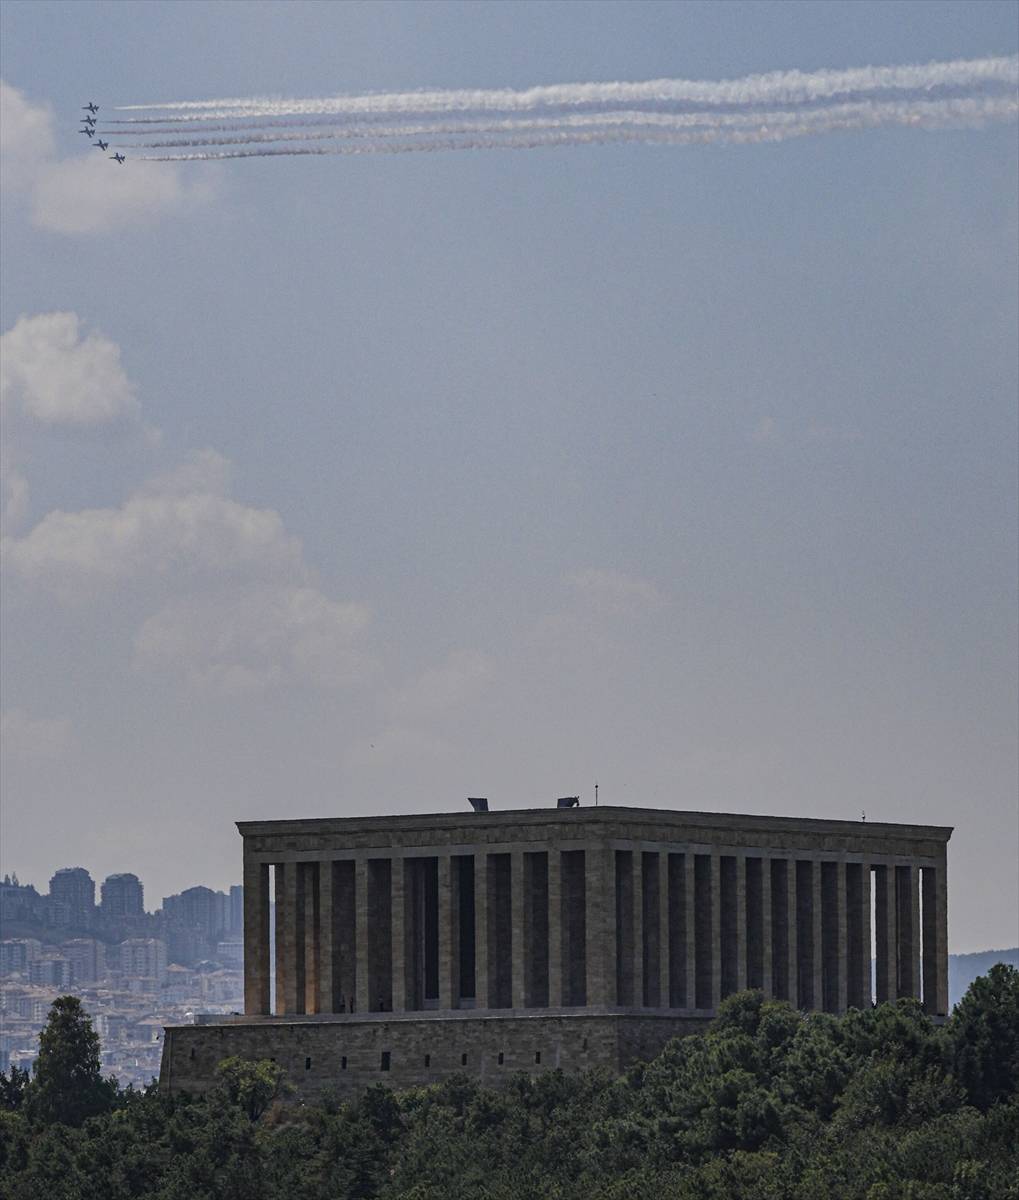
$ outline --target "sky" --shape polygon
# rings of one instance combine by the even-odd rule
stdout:
[[[4,480],[2,866],[42,889],[60,866],[138,873],[149,906],[197,882],[223,888],[241,877],[237,820],[466,810],[467,795],[487,795],[493,808],[542,807],[569,793],[620,805],[949,825],[950,949],[961,953],[1019,942],[1017,460],[1017,152],[1014,122],[934,130],[891,126],[749,145],[622,144],[184,163],[110,162],[75,134],[81,104],[112,106],[230,97],[285,97],[660,79],[723,80],[781,70],[892,66],[1016,54],[1019,10],[1014,3],[187,3],[6,2],[0,10],[3,145],[2,354]]]

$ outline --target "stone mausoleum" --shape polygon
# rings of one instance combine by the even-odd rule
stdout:
[[[653,1056],[672,1036],[701,1030],[727,994],[751,987],[803,1009],[837,1013],[900,997],[917,997],[935,1018],[947,1014],[947,845],[952,829],[943,827],[610,807],[573,808],[238,823],[244,846],[245,1013],[166,1029],[160,1085],[169,1090],[205,1090],[224,1057],[271,1058],[282,1064],[301,1095],[331,1088],[342,1097],[377,1081],[404,1088],[466,1071],[491,1083],[517,1070],[611,1068]],[[275,972],[270,971],[271,897],[275,900]]]

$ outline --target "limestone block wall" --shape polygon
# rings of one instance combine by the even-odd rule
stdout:
[[[618,1073],[635,1061],[653,1058],[672,1037],[702,1031],[704,1020],[666,1016],[570,1015],[556,1016],[455,1017],[327,1020],[319,1019],[224,1023],[166,1028],[160,1083],[162,1090],[201,1093],[215,1085],[215,1068],[224,1057],[271,1058],[283,1067],[298,1097],[311,1099],[329,1089],[342,1098],[353,1098],[371,1084],[382,1083],[397,1090],[434,1083],[461,1072],[496,1087],[517,1072],[535,1073],[553,1068],[573,1072],[599,1067]]]

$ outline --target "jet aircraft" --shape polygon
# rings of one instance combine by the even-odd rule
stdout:
[[[83,110],[87,110],[91,113],[95,114],[98,110],[98,106],[94,102],[90,102],[90,103],[82,107]]]
[[[87,115],[81,119],[84,123],[95,125],[97,120],[95,116],[91,115]]]
[[[87,127],[78,130],[79,133],[87,136],[91,139],[95,133],[95,129],[91,127]]]
[[[123,165],[125,161],[125,156],[119,153],[115,153],[112,157],[111,155],[110,158],[116,160],[119,164]]]
[[[107,148],[108,150],[109,143],[105,142],[100,139],[96,142],[92,144],[104,152]]]

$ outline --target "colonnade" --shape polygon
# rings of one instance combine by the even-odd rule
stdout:
[[[751,986],[801,1008],[839,1012],[901,997],[922,997],[927,1012],[947,1013],[947,903],[945,861],[704,846],[635,843],[528,845],[380,849],[338,854],[296,852],[267,857],[245,853],[245,1009],[248,1014],[296,1015],[477,1010],[652,1010],[710,1016],[726,995]],[[270,885],[275,903],[275,997],[270,998]]]

